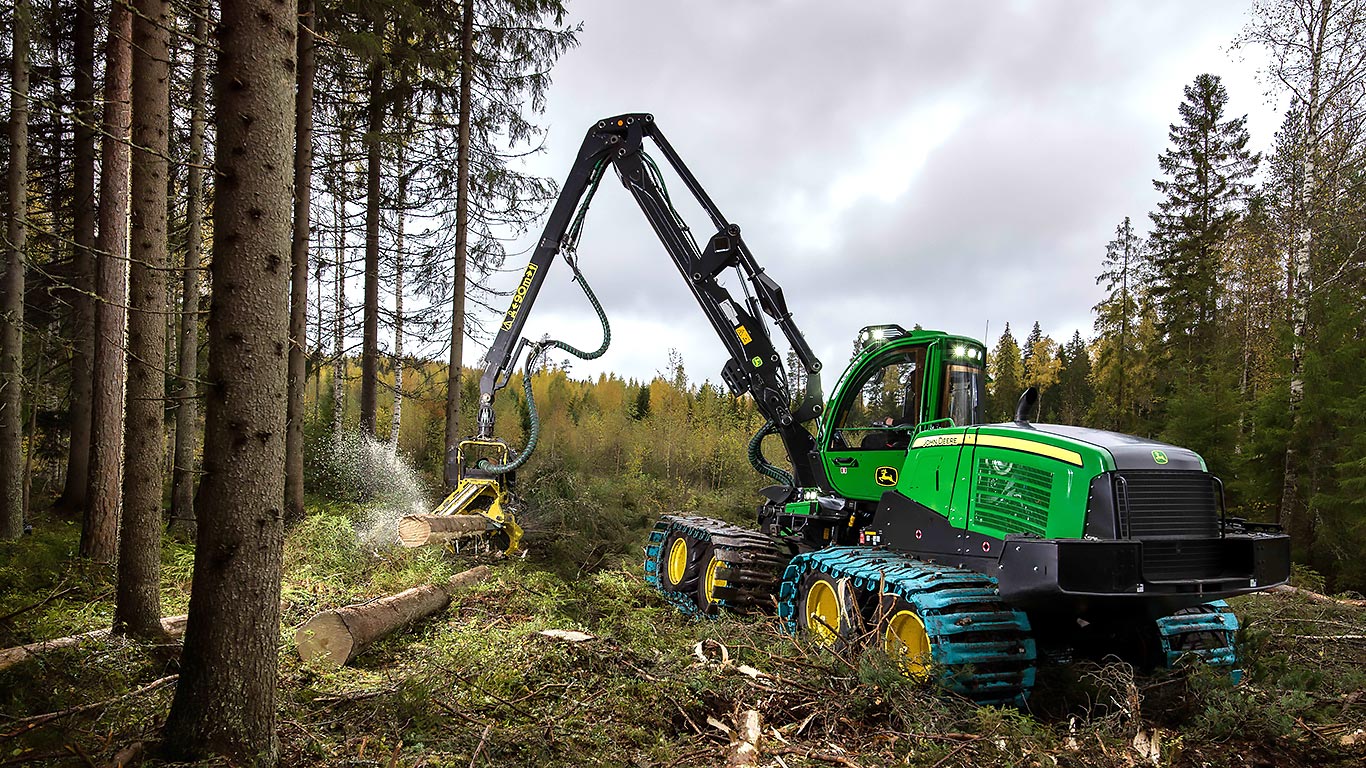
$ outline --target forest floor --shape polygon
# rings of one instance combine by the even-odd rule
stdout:
[[[878,651],[842,657],[783,636],[772,617],[734,617],[699,622],[677,615],[644,583],[638,562],[600,563],[590,572],[564,573],[532,558],[493,561],[494,578],[457,596],[447,611],[378,643],[340,671],[301,664],[292,644],[294,629],[317,611],[444,579],[480,559],[441,551],[366,548],[355,534],[351,515],[332,512],[305,519],[287,540],[279,695],[282,766],[724,766],[741,713],[757,710],[762,726],[758,764],[772,766],[1187,766],[1356,766],[1366,763],[1366,610],[1279,594],[1236,599],[1246,680],[1238,686],[1204,668],[1136,677],[1123,664],[1047,668],[1027,710],[979,706],[908,683]],[[105,765],[131,745],[154,746],[173,692],[178,648],[106,639],[46,653],[0,672],[0,765]],[[11,646],[109,626],[114,588],[107,570],[81,566],[75,557],[79,523],[39,518],[35,535],[0,547],[0,645]],[[168,541],[163,555],[163,612],[171,616],[187,609],[193,549]],[[547,629],[578,630],[592,637],[576,642],[540,634]]]

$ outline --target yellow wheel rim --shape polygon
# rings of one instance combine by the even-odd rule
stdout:
[[[841,627],[839,598],[829,581],[821,579],[814,582],[809,588],[806,600],[807,628],[817,642],[823,645],[833,645],[839,635]]]
[[[884,650],[892,658],[899,661],[908,676],[917,681],[928,678],[930,660],[930,641],[923,622],[912,610],[902,610],[893,615],[888,622],[884,637]]]
[[[668,555],[667,575],[671,584],[676,585],[682,582],[686,572],[688,561],[688,546],[686,540],[678,537],[671,546]]]
[[[704,573],[703,588],[703,593],[707,602],[711,602],[715,601],[715,588],[719,586],[727,586],[727,581],[723,579],[719,579],[717,575],[720,565],[720,561],[717,557],[713,556],[709,561]]]

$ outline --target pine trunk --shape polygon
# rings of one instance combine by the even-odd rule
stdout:
[[[462,372],[468,237],[468,216],[470,136],[469,125],[473,95],[472,91],[474,4],[472,0],[462,4],[461,56],[459,98],[459,124],[457,154],[457,221],[454,274],[452,281],[452,312],[451,341],[446,398],[445,458],[444,463],[447,486],[453,486],[454,482],[450,462],[460,441],[460,385]]]
[[[25,285],[24,262],[27,229],[28,131],[29,68],[28,51],[32,17],[29,0],[17,0],[13,12],[11,75],[11,95],[8,138],[10,155],[7,176],[9,211],[4,275],[0,282],[0,376],[0,526],[0,539],[18,539],[24,532],[22,422],[24,289]]]
[[[127,391],[123,492],[114,631],[152,639],[160,635],[160,565],[165,444],[164,413],[166,338],[166,267],[168,263],[167,198],[169,107],[169,4],[167,0],[136,0],[133,22],[132,104],[134,120],[131,184],[129,302],[127,352]]]
[[[105,54],[104,112],[102,123],[102,157],[99,190],[96,282],[95,339],[92,373],[91,412],[91,443],[87,505],[79,554],[97,562],[113,563],[116,554],[121,488],[123,425],[125,307],[127,299],[127,244],[129,217],[131,50],[132,18],[129,8],[121,2],[110,5],[109,30]]]
[[[365,234],[362,381],[360,400],[360,426],[363,433],[372,437],[376,437],[378,360],[379,268],[379,241],[381,190],[381,164],[380,137],[383,130],[383,63],[377,58],[371,66],[369,89],[368,124],[365,142],[367,149],[367,189]],[[382,34],[383,26],[381,21],[378,31]]]
[[[311,204],[313,97],[315,69],[313,25],[313,0],[303,0],[300,9],[297,45],[298,67],[295,124],[296,141],[294,163],[294,204],[291,256],[289,384],[286,445],[285,516],[291,520],[303,519],[304,514],[303,440],[304,402],[303,396],[306,379],[308,264],[310,237],[310,208]]]
[[[59,506],[72,511],[84,511],[87,501],[91,413],[91,374],[94,340],[94,303],[91,296],[94,290],[95,202],[95,123],[97,112],[95,103],[94,58],[95,13],[93,0],[77,0],[74,33],[74,84],[73,97],[75,112],[73,186],[73,279],[71,337],[72,341],[70,415],[70,437],[65,484]]]
[[[333,394],[332,430],[334,439],[338,439],[342,433],[345,404],[345,387],[346,363],[344,355],[345,285],[346,203],[345,195],[346,185],[344,160],[347,150],[347,144],[344,137],[342,145],[342,167],[339,173],[341,177],[334,192],[337,229],[335,247],[334,291],[333,360],[332,390]]]
[[[187,208],[187,243],[182,280],[178,359],[179,386],[176,419],[172,489],[172,530],[178,535],[193,539],[196,527],[194,503],[196,474],[195,457],[199,437],[198,418],[198,329],[200,250],[202,245],[204,140],[206,113],[206,85],[208,42],[207,1],[199,0],[195,7],[193,68],[191,80],[191,105]]]
[[[404,370],[403,345],[404,251],[404,228],[405,218],[407,175],[404,171],[401,150],[398,165],[400,176],[397,203],[395,247],[395,283],[394,287],[395,307],[395,319],[393,367],[395,379],[390,437],[391,450],[397,451],[401,428],[403,397],[403,374]]]
[[[235,764],[275,766],[279,751],[275,702],[280,614],[287,382],[289,272],[297,7],[294,0],[242,0],[222,5],[217,44],[214,240],[210,274],[214,288],[209,321],[209,355],[204,462],[194,576],[180,678],[164,732],[165,749],[171,759],[194,760],[220,754]]]

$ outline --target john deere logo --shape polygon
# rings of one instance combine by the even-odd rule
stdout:
[[[761,356],[754,356],[751,360],[752,365],[757,368],[762,366],[763,362]]]
[[[1164,465],[1168,463],[1168,458],[1164,451],[1160,450],[1153,450],[1152,455],[1154,462],[1159,465]]]
[[[887,466],[877,468],[875,479],[878,485],[885,486],[896,486],[898,479],[898,474],[895,468]]]

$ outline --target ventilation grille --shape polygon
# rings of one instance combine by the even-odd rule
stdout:
[[[986,458],[978,458],[976,475],[973,518],[976,523],[1008,533],[1029,533],[1041,536],[1045,535],[1054,482],[1054,474],[1037,468]]]
[[[1202,471],[1160,470],[1128,470],[1118,472],[1115,483],[1117,499],[1130,539],[1163,538],[1219,538],[1219,525],[1216,495],[1212,476]]]

